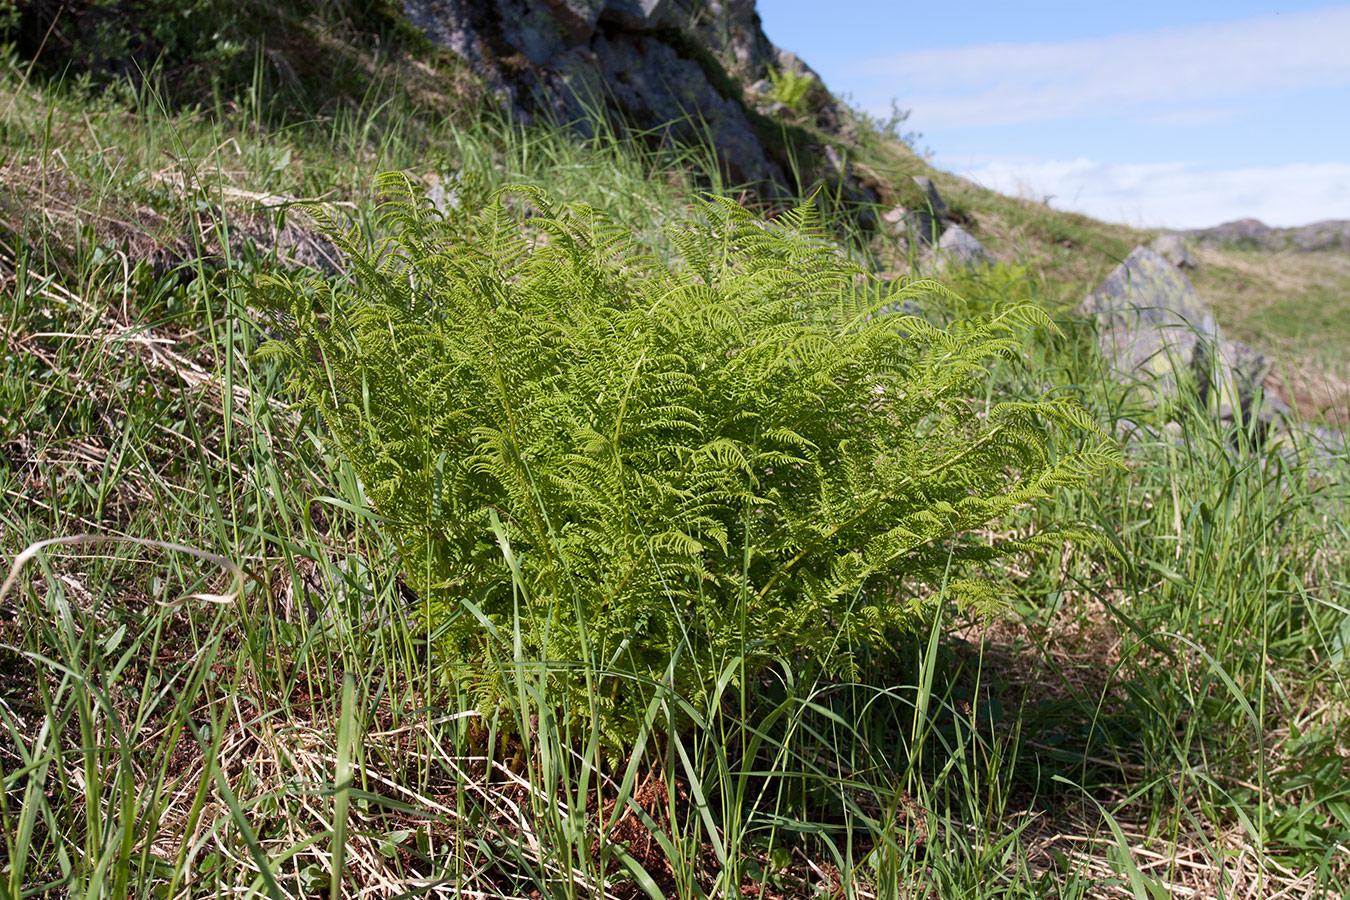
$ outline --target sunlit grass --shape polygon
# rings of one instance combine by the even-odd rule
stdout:
[[[583,677],[577,661],[516,660],[504,633],[505,703],[487,711],[441,677],[418,604],[352,470],[324,447],[318,422],[292,412],[275,371],[254,362],[260,323],[224,286],[221,267],[278,264],[227,237],[252,219],[305,224],[299,200],[319,200],[369,228],[372,172],[395,167],[427,180],[469,171],[489,189],[521,180],[604,208],[649,237],[709,179],[699,149],[661,155],[604,133],[583,146],[562,131],[448,119],[430,142],[425,118],[380,100],[322,121],[274,131],[257,107],[172,113],[147,92],[131,106],[43,89],[5,78],[3,223],[0,227],[0,550],[9,564],[36,541],[87,534],[148,540],[52,545],[29,557],[0,604],[0,821],[5,839],[0,895],[100,897],[297,896],[705,896],[990,897],[1337,896],[1350,878],[1350,785],[1345,774],[1350,589],[1344,460],[1272,459],[1198,415],[1132,445],[1130,469],[1057,499],[1062,512],[1096,525],[1118,553],[1081,551],[994,573],[1007,590],[1008,614],[988,622],[947,619],[865,662],[858,683],[831,683],[790,657],[744,689],[729,689],[728,669],[703,673],[707,713],[656,683],[632,747],[618,756],[555,718],[549,676]],[[1081,391],[1107,426],[1137,416],[1072,340],[1031,345],[1032,365],[1001,370],[991,392],[1014,396],[1053,387]],[[1078,246],[1082,279],[1110,260],[1085,224],[1033,209],[1022,224]],[[1041,279],[1051,307],[1081,286]],[[595,678],[628,675],[591,662]]]

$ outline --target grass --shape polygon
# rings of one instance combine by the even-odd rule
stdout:
[[[1010,607],[992,621],[946,618],[864,664],[859,683],[831,683],[789,658],[746,690],[727,690],[726,671],[707,671],[708,716],[656,684],[634,747],[617,757],[552,718],[548,672],[576,662],[516,659],[504,634],[509,703],[487,711],[440,678],[418,605],[351,469],[324,445],[319,421],[293,413],[276,373],[252,359],[262,333],[220,274],[227,265],[253,272],[285,263],[230,234],[252,222],[306,224],[295,198],[317,198],[369,228],[373,171],[402,168],[427,181],[472,171],[480,189],[526,180],[565,200],[588,200],[652,235],[700,184],[700,152],[656,153],[602,134],[583,147],[560,132],[427,115],[393,62],[362,106],[301,123],[270,122],[259,103],[167,112],[148,90],[129,101],[97,100],[5,75],[0,304],[0,554],[16,567],[0,602],[0,896],[141,897],[257,896],[768,897],[1338,897],[1350,879],[1349,537],[1344,459],[1317,470],[1306,456],[1264,460],[1243,437],[1183,413],[1180,436],[1136,439],[1127,471],[1057,499],[1058,514],[1093,523],[1116,551],[1070,551],[1037,564],[994,571]],[[1136,234],[938,178],[945,197],[995,249],[1029,266],[1037,297],[1053,310],[1069,307],[1134,244]],[[1079,390],[1108,426],[1138,415],[1076,341],[1042,338],[995,379],[999,394]],[[878,144],[869,162],[884,182],[922,171],[906,148]],[[1050,512],[1033,509],[1000,526],[1015,534]],[[1025,282],[1001,281],[992,291],[1027,291]]]
[[[1350,290],[1350,256],[1328,252],[1302,253],[1287,251],[1264,253],[1249,250],[1201,248],[1197,253],[1201,266],[1192,278],[1202,296],[1219,298],[1214,307],[1225,332],[1274,356],[1283,375],[1282,395],[1308,418],[1327,418],[1344,427],[1350,404],[1350,363],[1346,353],[1350,331],[1343,314],[1344,298]]]

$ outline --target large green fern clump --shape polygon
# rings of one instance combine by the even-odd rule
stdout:
[[[848,672],[859,646],[884,642],[891,629],[911,627],[933,610],[940,586],[966,600],[989,601],[979,582],[951,577],[953,566],[1061,543],[1068,531],[991,543],[970,533],[1061,485],[1080,482],[1112,457],[1111,447],[1080,406],[1064,398],[994,403],[977,399],[991,358],[1015,355],[1019,330],[1049,322],[1031,305],[940,327],[887,310],[938,287],[930,281],[892,290],[850,262],[816,232],[810,205],[767,224],[727,199],[708,199],[665,236],[677,262],[667,265],[640,251],[626,232],[587,206],[558,207],[539,191],[518,187],[540,214],[516,222],[499,198],[470,219],[443,219],[399,176],[384,177],[383,224],[394,236],[372,253],[352,234],[336,236],[349,257],[355,283],[340,289],[273,278],[260,284],[260,298],[287,312],[291,328],[267,352],[287,358],[306,403],[313,405],[399,544],[411,579],[428,596],[446,660],[490,696],[507,664],[524,659],[556,661],[573,714],[601,714],[608,728],[620,727],[645,680],[671,682],[697,705],[728,661],[744,658],[747,672],[769,660],[809,656],[829,670]],[[593,676],[589,689],[573,666],[582,660]]]

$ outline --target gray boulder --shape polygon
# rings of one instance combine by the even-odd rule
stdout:
[[[1125,259],[1078,308],[1084,316],[1094,318],[1102,329],[1126,328],[1134,332],[1146,326],[1196,332],[1199,336],[1212,339],[1218,336],[1218,328],[1212,313],[1183,274],[1158,253],[1140,245]]]
[[[943,232],[934,250],[933,259],[935,269],[939,270],[951,266],[973,269],[994,263],[994,258],[977,239],[958,226],[950,225]]]
[[[1264,398],[1262,386],[1272,367],[1269,358],[1243,344],[1222,339],[1214,316],[1182,273],[1154,250],[1142,246],[1135,249],[1079,307],[1080,314],[1094,321],[1098,329],[1098,344],[1108,367],[1118,378],[1140,385],[1146,401],[1155,405],[1193,392],[1207,409],[1221,421],[1249,423],[1253,417],[1268,425],[1289,412],[1276,398]]]
[[[1149,248],[1161,256],[1174,266],[1180,269],[1198,269],[1198,263],[1192,253],[1189,245],[1181,235],[1174,233],[1167,233],[1159,236],[1150,243]]]
[[[946,228],[947,207],[930,177],[924,176],[912,176],[912,182],[918,189],[917,197],[906,205],[897,206],[881,216],[891,234],[899,240],[923,249],[931,248],[938,244]]]

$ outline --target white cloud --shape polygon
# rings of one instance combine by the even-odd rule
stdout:
[[[913,110],[915,123],[926,129],[993,125],[1090,115],[1115,115],[1145,104],[1170,106],[1222,99],[1242,99],[1299,89],[1350,84],[1350,5],[1309,12],[1247,19],[1221,24],[1118,34],[1104,38],[1040,44],[997,44],[919,51],[861,61],[852,67],[853,74],[885,82],[884,94],[901,96],[901,106]]]
[[[1180,228],[1205,227],[1240,218],[1254,217],[1274,226],[1296,226],[1331,218],[1350,218],[1350,163],[1301,163],[1282,166],[1211,170],[1190,163],[1116,164],[1082,158],[1073,160],[1021,163],[1013,161],[988,161],[977,167],[955,171],[975,182],[1003,193],[1043,200],[1048,196],[1052,207],[1137,226]]]

